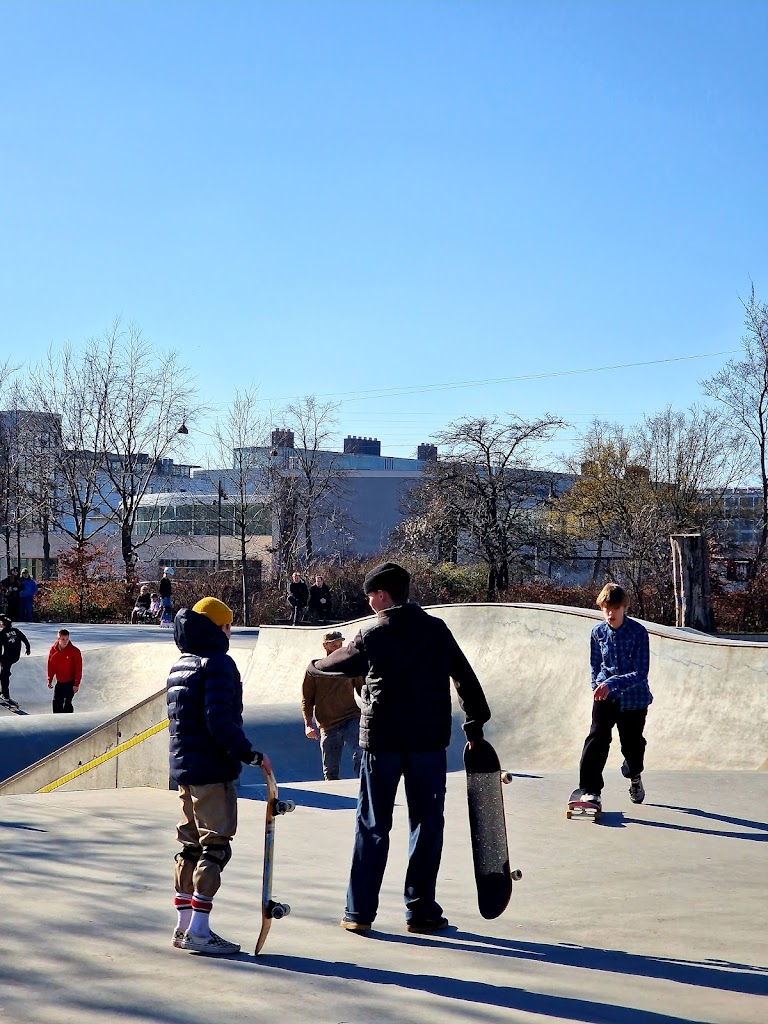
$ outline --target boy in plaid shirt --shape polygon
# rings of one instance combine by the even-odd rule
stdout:
[[[591,636],[591,686],[594,693],[591,728],[584,744],[580,765],[579,787],[587,800],[600,804],[604,769],[610,748],[613,726],[617,727],[622,752],[625,758],[621,771],[630,781],[629,795],[633,803],[642,803],[645,796],[641,775],[644,767],[645,740],[643,734],[648,708],[653,699],[648,683],[649,653],[648,633],[640,623],[626,615],[629,599],[623,588],[615,583],[608,583],[599,594],[596,603],[601,609],[605,620],[593,628]]]

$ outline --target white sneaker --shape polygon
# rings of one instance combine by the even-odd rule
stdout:
[[[176,928],[173,933],[172,946],[176,948],[182,948],[182,943],[185,933],[182,929]]]
[[[240,952],[240,945],[226,940],[211,930],[209,936],[196,936],[187,932],[183,935],[180,946],[183,950],[217,956],[233,954]]]

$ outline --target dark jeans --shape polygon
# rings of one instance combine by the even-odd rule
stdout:
[[[640,775],[644,768],[644,754],[646,743],[643,734],[648,708],[632,711],[621,711],[619,702],[614,700],[593,701],[591,729],[585,741],[581,758],[579,786],[584,792],[601,794],[604,785],[603,772],[609,753],[613,726],[617,727],[622,752],[627,763],[630,777]]]
[[[52,706],[53,713],[73,713],[74,682],[67,682],[65,683],[57,682],[54,687]]]
[[[19,597],[19,621],[29,622],[33,622],[33,597]]]
[[[443,911],[435,900],[436,881],[442,855],[446,777],[446,754],[443,750],[405,753],[392,752],[378,753],[363,751],[352,864],[346,902],[346,917],[362,923],[372,923],[377,913],[380,889],[387,861],[394,805],[400,777],[404,779],[409,821],[409,857],[404,889],[406,920],[439,918]]]
[[[359,776],[363,751],[359,745],[360,715],[355,715],[327,729],[320,729],[320,743],[323,771],[323,776],[326,781],[333,781],[339,779],[342,755],[345,743],[352,757],[354,773]]]

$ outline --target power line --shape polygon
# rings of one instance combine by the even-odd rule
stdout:
[[[703,359],[734,354],[740,350],[727,350],[718,352],[707,353],[630,363],[554,371],[506,377],[394,388],[347,392],[325,393],[313,397],[320,398],[337,398],[343,403],[351,401],[360,401],[388,397],[402,397],[441,391],[547,379],[644,367]],[[301,396],[257,399],[258,402],[281,402],[298,400]]]

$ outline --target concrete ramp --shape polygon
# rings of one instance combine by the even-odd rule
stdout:
[[[494,716],[485,734],[497,746],[503,763],[510,769],[545,771],[576,768],[590,719],[592,698],[589,683],[589,634],[601,614],[583,609],[524,604],[448,605],[428,609],[447,622],[481,679]],[[654,695],[647,726],[649,767],[669,769],[757,769],[768,757],[768,645],[716,638],[646,622],[651,644],[651,688]],[[298,702],[304,669],[310,658],[322,656],[321,638],[326,628],[262,626],[249,671],[245,696],[247,703]],[[338,627],[350,641],[367,618]],[[609,764],[622,761],[616,743]]]
[[[589,632],[601,615],[587,610],[539,605],[445,605],[429,610],[446,621],[479,674],[494,716],[485,733],[496,746],[505,769],[527,772],[576,770],[591,711],[589,679]],[[165,719],[165,678],[176,651],[172,645],[132,643],[90,649],[77,709],[95,708],[82,715],[0,719],[1,765],[11,777],[0,792],[32,793],[73,772],[79,773],[64,785],[79,789],[142,785],[163,786],[167,783],[167,736],[164,731],[144,734]],[[646,623],[651,638],[651,686],[654,696],[646,732],[649,743],[647,767],[657,769],[756,769],[768,767],[768,645],[721,639]],[[319,747],[304,737],[299,705],[304,669],[311,658],[321,656],[324,627],[262,627],[231,648],[244,680],[244,726],[255,748],[268,751],[283,782],[320,779]],[[449,757],[450,770],[460,769],[463,738],[457,705]],[[369,618],[339,626],[348,641]],[[19,664],[39,681],[41,667],[30,657]],[[608,766],[619,767],[621,755],[616,742]]]
[[[89,720],[93,728],[67,741],[59,733],[62,743],[56,748],[44,744],[51,739],[42,728],[44,753],[37,759],[29,755],[35,748],[28,743],[20,753],[28,755],[20,768],[0,783],[0,796],[53,792],[57,790],[94,790],[137,787],[168,788],[168,726],[165,689],[107,722],[94,721],[94,715],[35,717],[33,721],[37,726],[56,725],[61,718],[75,727]],[[322,777],[319,744],[305,738],[301,716],[294,704],[253,706],[244,710],[244,729],[254,748],[268,753],[281,783],[321,781]],[[351,757],[344,756],[341,778],[352,777]],[[461,762],[454,758],[455,768]],[[29,736],[38,737],[32,730]]]
[[[82,644],[83,680],[74,702],[75,712],[102,712],[108,717],[133,706],[156,692],[165,685],[170,667],[179,654],[173,642],[122,642],[118,639],[113,642],[97,646]],[[47,686],[47,648],[33,643],[33,654],[28,657],[23,655],[12,671],[11,695],[30,713],[50,713],[52,693]],[[247,674],[256,640],[254,635],[248,647],[232,646],[230,652],[243,675]]]
[[[51,638],[56,636],[56,625],[32,624],[25,627],[34,654],[22,657],[12,670],[11,693],[28,714],[17,715],[0,708],[0,779],[7,779],[104,724],[124,720],[123,716],[162,690],[162,701],[168,672],[178,653],[169,631],[146,632],[140,627],[100,627],[77,625],[76,640],[83,653],[83,682],[74,701],[75,713],[71,715],[51,715],[52,690],[47,687],[47,654]],[[256,630],[238,630],[229,651],[243,676],[247,676],[258,634]]]

